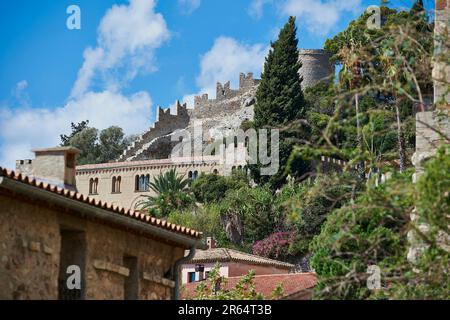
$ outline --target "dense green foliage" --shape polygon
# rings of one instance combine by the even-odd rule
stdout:
[[[92,164],[110,162],[108,161],[116,160],[131,143],[134,138],[131,136],[126,138],[121,127],[114,126],[101,130],[99,135],[99,130],[88,126],[89,121],[83,121],[77,124],[71,123],[72,131],[70,135],[61,135],[61,146],[72,146],[78,148],[81,152],[81,153],[76,162],[81,165],[86,164]]]
[[[137,205],[139,209],[148,211],[151,214],[158,217],[167,217],[172,211],[189,208],[194,204],[194,200],[188,191],[189,180],[185,179],[184,177],[177,174],[174,168],[155,177],[153,181],[149,183],[149,187],[156,195],[142,195],[143,200],[139,201]]]
[[[230,177],[226,177],[214,174],[201,174],[200,177],[192,182],[191,187],[192,191],[195,196],[196,200],[202,203],[208,203],[217,202],[221,200],[225,197],[226,192],[231,189],[238,189],[241,187],[248,186],[249,182],[246,174],[240,171],[234,171]]]
[[[416,184],[411,184],[411,174],[395,174],[392,179],[377,187],[370,187],[352,203],[346,205],[330,214],[320,234],[314,240],[311,246],[314,256],[312,260],[313,266],[319,277],[316,293],[316,298],[347,299],[392,298],[450,298],[448,265],[450,252],[444,248],[449,248],[450,200],[450,166],[449,147],[440,150],[435,158],[428,162],[424,173]],[[411,243],[407,241],[407,231],[418,230],[419,223],[427,223],[428,231],[421,233],[422,240],[428,247],[416,264],[411,264],[407,259],[407,253]],[[381,271],[381,281],[382,287],[378,290],[370,290],[366,283],[368,278],[367,267],[377,265]],[[421,219],[411,223],[410,216],[414,208]]]

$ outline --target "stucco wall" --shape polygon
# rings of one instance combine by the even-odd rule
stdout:
[[[267,266],[251,264],[240,262],[221,262],[220,265],[220,274],[225,277],[231,277],[242,276],[248,274],[249,270],[254,270],[256,275],[280,274],[284,274],[289,272],[289,268],[283,268],[271,266]],[[196,264],[184,264],[181,273],[182,284],[188,283],[188,272],[195,272],[195,268]],[[212,269],[215,265],[215,263],[198,263],[204,266],[204,270],[205,274]],[[198,273],[195,278],[198,280]]]
[[[0,191],[0,299],[58,299],[58,278],[60,262],[61,238],[61,229],[71,229],[84,232],[86,242],[84,279],[85,299],[124,299],[124,284],[129,272],[124,266],[124,255],[137,257],[139,277],[139,299],[169,299],[173,282],[163,277],[174,262],[184,256],[184,249],[165,243],[93,221],[89,221],[65,212],[64,209],[49,208],[44,204],[34,202]]]
[[[183,164],[169,164],[169,159],[167,164],[158,164],[151,160],[136,166],[136,162],[129,162],[120,167],[110,167],[104,168],[93,166],[93,169],[79,169],[83,167],[78,167],[76,178],[78,191],[83,194],[89,195],[89,183],[90,179],[99,178],[98,189],[98,194],[90,195],[91,198],[109,202],[109,203],[127,208],[135,209],[135,205],[141,200],[143,195],[148,195],[155,194],[151,191],[145,192],[136,191],[135,184],[135,177],[149,174],[151,181],[162,172],[165,172],[173,168],[176,168],[177,173],[187,178],[190,171],[193,172],[197,171],[199,176],[202,173],[213,173],[215,169],[222,175],[222,169],[217,162],[210,162]],[[119,193],[112,193],[112,177],[121,177],[121,185]]]
[[[193,272],[195,272],[195,268],[196,264],[186,264],[182,266],[181,272],[181,276],[182,284],[188,283],[188,273]],[[229,269],[228,264],[224,263],[220,265],[220,274],[225,277],[229,277]],[[204,278],[206,278],[206,272],[208,272],[215,267],[215,263],[201,263],[204,267]],[[196,275],[196,279],[198,280],[198,272]]]

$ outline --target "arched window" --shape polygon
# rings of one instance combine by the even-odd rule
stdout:
[[[119,193],[121,192],[121,177],[119,177],[121,176],[117,177],[116,182],[116,192]]]
[[[238,167],[239,172],[240,171],[242,171],[242,166],[240,164]]]
[[[115,175],[112,179],[112,193],[116,193],[116,178]]]
[[[149,174],[145,175],[141,174],[143,175],[137,175],[135,178],[135,191],[141,191],[139,192],[148,191],[149,189],[150,180],[150,176]],[[120,184],[120,181],[119,182]]]
[[[145,191],[146,185],[146,179],[144,175],[141,175],[139,181],[139,189],[137,190],[141,191]]]
[[[135,178],[135,191],[139,191],[139,175],[136,175]]]
[[[194,172],[190,171],[188,173],[188,178],[191,179],[193,178],[193,173]]]
[[[218,170],[216,169],[215,168],[213,172],[216,176],[218,174]]]
[[[194,171],[192,179],[195,180],[198,178],[198,171]]]
[[[150,176],[148,173],[145,178],[145,186],[144,190],[147,191],[149,190],[150,180]]]
[[[89,181],[89,194],[93,194],[93,188],[94,180],[92,177]]]
[[[89,181],[89,194],[94,194],[92,195],[98,194],[98,183],[99,179],[97,178],[93,179],[92,177]]]
[[[115,177],[115,175],[112,179],[112,193],[120,193],[120,189],[121,177]]]

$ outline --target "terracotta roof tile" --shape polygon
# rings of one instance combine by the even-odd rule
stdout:
[[[20,174],[16,174],[14,171],[5,169],[0,166],[0,176],[1,176],[51,192],[70,199],[78,201],[122,215],[131,217],[137,220],[174,232],[189,236],[198,239],[202,238],[202,233],[191,229],[180,226],[178,226],[168,223],[164,220],[158,219],[134,210],[112,205],[103,201],[94,199],[77,192],[59,188],[46,182],[40,182],[33,178]]]
[[[229,262],[233,261],[240,262],[246,262],[251,264],[266,265],[276,266],[281,267],[288,268],[293,268],[294,265],[284,262],[266,258],[259,256],[242,252],[236,250],[225,248],[212,248],[214,249],[202,250],[197,250],[191,262],[195,263],[202,262]]]
[[[291,274],[283,274],[261,275],[255,276],[254,281],[255,287],[257,292],[262,294],[265,298],[270,299],[274,290],[281,284],[283,288],[283,293],[281,298],[285,298],[289,296],[292,296],[304,290],[312,288],[317,284],[317,278],[315,273],[293,273]],[[182,299],[189,299],[195,297],[195,288],[202,282],[194,282],[183,285],[182,294]],[[225,290],[229,290],[235,287],[237,283],[242,277],[231,277],[226,279],[225,283],[222,289]]]

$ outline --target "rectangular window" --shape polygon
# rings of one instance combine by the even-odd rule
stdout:
[[[188,272],[188,283],[195,282],[196,278],[196,273],[194,272]]]
[[[60,265],[58,280],[58,299],[63,300],[80,300],[84,299],[84,296],[86,284],[84,279],[84,275],[86,256],[86,241],[85,232],[79,231],[61,229],[61,238]],[[77,288],[76,282],[77,283],[81,285]]]
[[[130,272],[128,277],[125,278],[124,285],[124,300],[137,300],[139,297],[139,278],[138,265],[138,261],[136,257],[128,256],[124,256],[123,261],[125,267],[129,269]]]

